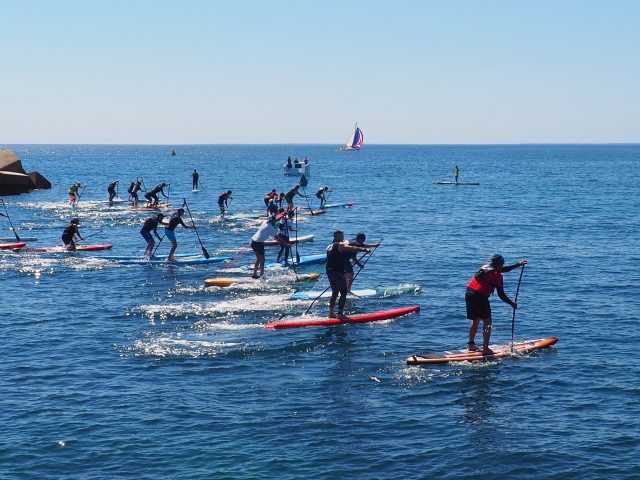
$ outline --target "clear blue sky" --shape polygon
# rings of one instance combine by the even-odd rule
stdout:
[[[640,142],[640,1],[382,1],[376,0],[320,1],[60,0],[56,1],[0,0],[0,56],[3,68],[0,77],[0,143],[343,143],[357,120],[368,143],[407,143]]]

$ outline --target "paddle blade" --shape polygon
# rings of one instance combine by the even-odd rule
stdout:
[[[210,257],[209,253],[208,252],[204,246],[201,247],[201,248],[203,255],[206,258],[204,259],[209,259]]]
[[[300,256],[299,252],[296,251],[296,263],[298,263],[299,265],[300,261]]]
[[[302,187],[306,187],[308,185],[308,181],[305,175],[303,174],[300,179],[299,185]]]

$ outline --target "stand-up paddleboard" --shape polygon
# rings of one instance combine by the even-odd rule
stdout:
[[[132,206],[130,208],[137,211],[157,211],[157,210],[169,208],[172,205],[169,203],[160,203],[154,207],[145,205],[147,204],[142,205],[138,205]]]
[[[313,317],[307,318],[298,316],[298,320],[278,321],[266,324],[265,327],[269,329],[279,329],[309,327],[334,326],[339,325],[357,323],[362,323],[392,319],[412,313],[421,311],[419,306],[412,306],[392,310],[376,312],[355,316],[348,317],[343,320],[335,318],[321,318]]]
[[[57,253],[72,253],[78,251],[94,251],[107,250],[112,248],[114,244],[95,244],[93,245],[76,245],[76,250],[68,250],[65,246],[43,247],[36,247],[32,248],[28,247],[19,249],[20,252],[34,252]]]
[[[6,243],[0,244],[0,250],[13,250],[22,249],[26,246],[26,242],[14,242],[10,243]]]
[[[32,242],[37,241],[37,237],[28,237],[20,235],[20,242]],[[11,237],[0,237],[0,242],[15,243],[16,241],[15,235]]]
[[[324,210],[332,208],[336,208],[351,207],[354,205],[354,202],[344,202],[340,203],[336,203],[326,204],[321,208]],[[309,209],[309,207],[303,207],[301,208]]]
[[[304,256],[300,256],[300,261],[298,262],[290,263],[286,266],[284,261],[280,262],[265,262],[265,268],[274,267],[278,265],[285,267],[285,266],[292,267],[297,267],[310,264],[325,263],[326,261],[326,252],[321,254],[310,255]],[[253,264],[249,265],[250,266],[242,267],[245,269],[253,269]]]
[[[310,242],[314,240],[314,235],[312,234],[310,235],[300,236],[299,235],[297,239],[294,237],[290,237],[289,243],[291,244],[300,243]],[[268,247],[275,246],[280,246],[280,244],[275,240],[268,240],[264,242],[265,247],[270,246]]]
[[[193,194],[194,193],[197,193],[201,191],[198,189],[192,189]]]
[[[125,265],[160,265],[164,266],[195,265],[214,263],[232,259],[234,257],[228,256],[218,256],[220,257],[200,258],[186,258],[172,261],[164,260],[152,260],[148,259],[136,260],[117,260],[118,263]]]
[[[107,260],[140,260],[142,261],[152,259],[166,259],[168,256],[168,254],[163,254],[159,255],[155,255],[151,258],[140,255],[104,255],[94,256],[97,258]],[[174,257],[181,258],[197,258],[202,257],[201,253],[197,253],[178,253],[174,254]]]
[[[454,351],[446,351],[442,353],[431,353],[415,355],[407,358],[406,362],[410,365],[428,365],[464,362],[487,361],[514,356],[521,355],[553,345],[558,341],[558,337],[550,337],[550,338],[516,342],[513,345],[513,351],[511,344],[499,345],[490,345],[491,354],[483,354],[482,351],[471,352],[465,349]]]
[[[320,214],[325,214],[328,212],[325,210],[311,210],[307,212],[302,213],[304,214],[303,215],[311,216],[322,215]]]
[[[456,183],[456,182],[445,181],[442,181],[438,182],[433,182],[434,185],[443,185],[464,186],[468,186],[481,185],[477,182],[460,182]]]
[[[219,287],[228,287],[232,285],[243,284],[253,284],[257,281],[251,278],[241,277],[216,277],[207,279],[204,282],[205,286],[210,287],[214,286]],[[310,282],[318,280],[321,274],[314,272],[310,273],[304,274],[299,274],[297,281],[302,282]]]
[[[421,290],[421,286],[415,285],[401,285],[393,287],[378,287],[371,289],[353,289],[349,292],[351,296],[365,298],[377,298],[400,295],[408,293],[419,293]],[[292,299],[303,300],[321,298],[329,298],[331,295],[331,290],[325,291],[301,291],[293,293],[290,297]]]

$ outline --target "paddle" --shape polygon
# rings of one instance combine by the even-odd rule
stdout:
[[[512,321],[511,342],[511,353],[513,353],[514,349],[514,342],[515,322],[516,308],[514,308],[513,311]],[[524,271],[524,269],[525,265],[522,265],[521,273],[519,279],[515,296],[514,303],[518,304],[517,303],[518,295],[521,282]]]
[[[201,248],[203,255],[206,259],[207,259],[211,258],[208,252],[202,243],[202,242],[196,227],[188,205],[186,199],[187,198],[183,198],[184,206],[186,206],[188,213],[193,225],[195,231],[199,242],[201,246]]]
[[[74,243],[76,243],[77,244],[83,242],[89,238],[96,235],[104,233],[102,232],[104,231],[100,231],[86,236]]]
[[[16,233],[13,225],[11,220],[5,203],[3,199],[1,197],[0,199],[1,201],[5,211],[5,215],[0,214],[1,215],[6,217],[10,223],[11,229],[15,236],[17,242],[21,242],[20,238],[17,233]]]
[[[324,202],[320,202],[323,203],[323,209],[326,206],[333,191],[334,190],[329,190],[329,193],[325,199]]]
[[[383,239],[383,236],[381,239],[371,252],[368,254],[369,256],[365,261],[363,265],[360,267],[359,271],[355,274],[353,279],[351,283],[353,284],[355,281],[357,277],[371,257],[380,245]],[[365,256],[363,255],[359,260],[363,258]]]
[[[159,239],[158,243],[151,254],[149,258],[151,258],[155,257],[156,251],[157,251],[159,247],[166,235],[164,235]]]
[[[300,179],[299,185],[303,188],[304,196],[312,216],[314,215],[313,209],[312,208],[309,202],[305,187],[308,185],[308,181],[305,176],[304,174],[303,174]]]
[[[295,243],[296,257],[296,261],[299,265],[300,261],[300,256],[298,250],[298,227],[297,212],[297,208],[296,206],[295,213],[295,222],[296,226],[295,237],[296,242]]]
[[[251,249],[250,245],[243,250],[242,250],[240,254],[233,259],[225,268],[226,269],[227,269],[231,268],[236,261],[242,257],[245,253]]]

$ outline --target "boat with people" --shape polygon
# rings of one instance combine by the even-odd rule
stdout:
[[[347,140],[345,144],[339,149],[342,150],[350,151],[353,150],[359,150],[363,143],[363,135],[362,131],[358,126],[356,121],[353,132]]]
[[[292,162],[290,155],[287,160],[287,163],[283,165],[283,174],[289,176],[293,176],[310,175],[310,167],[308,159],[305,155],[303,161],[299,161],[297,158]]]

